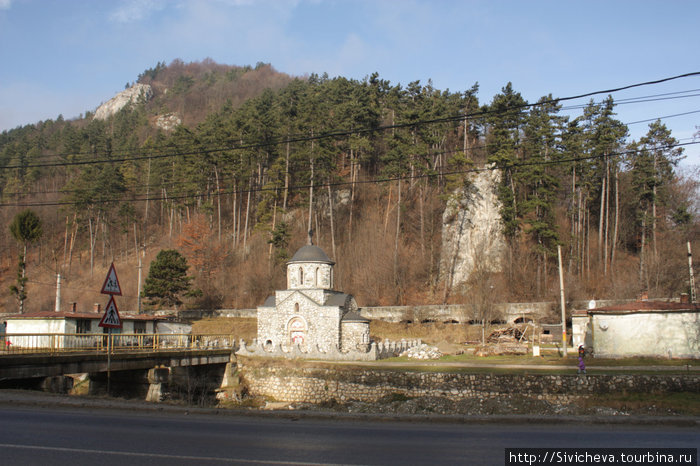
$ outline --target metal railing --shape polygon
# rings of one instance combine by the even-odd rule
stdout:
[[[234,349],[235,339],[233,335],[215,334],[198,335],[186,334],[147,334],[143,333],[129,334],[114,333],[110,335],[106,334],[61,334],[57,333],[45,334],[24,333],[0,334],[0,355],[7,354],[16,354],[47,353],[51,354],[75,352],[106,352],[109,346],[113,352],[131,352],[185,350]],[[110,337],[112,342],[107,342]]]

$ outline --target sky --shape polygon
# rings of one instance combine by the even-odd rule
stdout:
[[[158,62],[213,60],[222,64],[254,66],[258,62],[270,63],[276,70],[298,77],[315,73],[361,80],[374,72],[395,85],[419,80],[441,90],[465,91],[478,82],[480,103],[486,104],[509,82],[530,103],[550,93],[555,97],[566,97],[637,84],[700,71],[700,27],[700,3],[696,0],[588,0],[584,1],[542,0],[89,0],[0,0],[0,131],[63,115],[66,120],[94,110]],[[629,125],[631,140],[645,135],[650,121],[660,117],[678,141],[686,143],[684,167],[700,166],[700,137],[693,139],[700,128],[700,75],[613,93],[618,119]],[[601,100],[604,94],[568,102],[564,105],[585,105],[590,99]],[[567,110],[573,117],[581,113],[579,108]],[[636,103],[623,103],[625,99],[644,100]]]

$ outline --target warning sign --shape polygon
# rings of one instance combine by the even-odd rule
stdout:
[[[101,293],[103,294],[116,295],[121,296],[122,294],[115,268],[113,263],[112,263],[102,288]]]
[[[122,324],[115,301],[113,296],[110,296],[110,299],[108,303],[103,317],[98,325],[99,327],[112,328],[122,328]]]

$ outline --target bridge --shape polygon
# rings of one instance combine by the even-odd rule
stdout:
[[[231,361],[231,355],[237,346],[233,335],[147,334],[18,334],[2,334],[0,341],[0,382],[36,379],[47,379],[76,374],[88,374],[96,380],[101,373],[138,372],[146,375],[151,384],[166,382],[172,369],[200,366],[212,366],[223,367]]]

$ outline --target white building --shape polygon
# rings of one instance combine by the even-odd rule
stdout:
[[[258,343],[269,349],[277,347],[288,348],[296,346],[305,351],[318,351],[329,354],[337,352],[368,352],[370,347],[369,332],[369,320],[360,316],[357,304],[352,295],[333,290],[334,281],[333,268],[334,264],[320,247],[310,244],[299,249],[287,264],[287,289],[277,291],[258,307]]]
[[[5,318],[5,337],[6,343],[17,349],[26,348],[53,348],[58,349],[75,348],[89,346],[99,346],[102,342],[102,334],[108,331],[98,326],[104,314],[97,305],[94,312],[76,311],[74,305],[71,311],[44,311],[12,315]],[[149,315],[141,315],[121,314],[120,319],[122,323],[122,329],[112,329],[113,334],[125,334],[146,335],[156,333],[156,326],[157,318]]]
[[[683,358],[700,358],[700,307],[696,304],[647,301],[640,301],[618,305],[601,307],[574,312],[572,316],[572,330],[574,346],[582,345],[592,347],[596,357],[606,357],[613,358],[643,356],[650,357]]]

